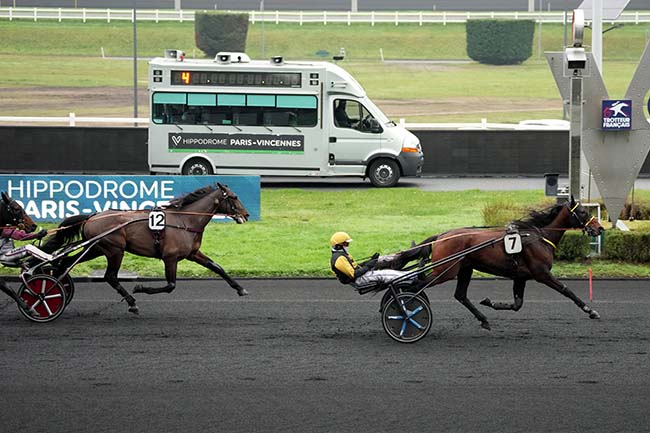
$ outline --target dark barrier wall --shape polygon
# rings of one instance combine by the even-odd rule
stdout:
[[[43,127],[1,126],[0,131],[0,146],[2,150],[0,160],[0,171],[7,173],[23,173],[27,172],[48,173],[95,173],[148,174],[147,149],[147,129],[130,127],[121,128],[107,127]]]
[[[426,131],[413,131],[422,144],[425,157],[423,173],[441,175],[510,175],[535,176],[550,173],[568,174],[568,141],[569,135],[567,131],[510,131],[488,130],[428,130]]]
[[[0,173],[107,173],[138,174],[148,173],[147,152],[147,129],[130,127],[123,128],[103,127],[42,127],[0,126]],[[510,131],[488,130],[428,130],[413,132],[420,138],[425,156],[423,175],[476,176],[538,176],[548,173],[568,174],[568,131]],[[650,176],[650,163],[647,159],[641,170],[641,175]]]

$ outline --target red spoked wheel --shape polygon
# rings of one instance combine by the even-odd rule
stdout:
[[[27,279],[25,283],[21,285],[17,295],[25,301],[27,307],[19,306],[20,312],[28,319],[32,321],[41,323],[53,321],[61,315],[65,308],[66,304],[66,293],[64,289],[57,279],[51,276],[43,274],[37,274]]]
[[[68,272],[64,277],[57,275],[56,268],[48,266],[41,268],[41,271],[46,274],[55,277],[64,290],[66,295],[65,302],[66,306],[70,303],[74,295],[75,288],[73,279]]]

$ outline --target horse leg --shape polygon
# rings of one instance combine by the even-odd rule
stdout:
[[[167,293],[171,293],[175,288],[176,275],[177,271],[177,265],[178,261],[176,257],[172,257],[164,259],[165,269],[165,273],[167,284],[166,286],[155,288],[157,287],[146,287],[142,285],[136,285],[133,290],[133,293],[143,293],[150,294]]]
[[[535,277],[536,281],[544,284],[552,288],[561,294],[570,299],[583,311],[588,314],[590,319],[600,319],[600,316],[598,312],[590,307],[576,295],[564,284],[556,278],[551,273],[546,273]]]
[[[14,300],[23,310],[28,311],[29,307],[24,300],[17,295],[6,283],[4,280],[0,279],[0,290],[6,294]]]
[[[460,269],[457,276],[457,284],[454,296],[456,300],[457,300],[469,310],[470,310],[475,317],[480,321],[483,328],[489,330],[491,329],[487,319],[472,303],[467,297],[467,290],[472,277],[473,269],[472,267],[465,267]]]
[[[518,311],[522,306],[523,304],[524,288],[525,290],[526,280],[520,279],[514,279],[513,289],[514,303],[493,302],[488,297],[481,301],[480,304],[490,307],[496,310],[509,310]]]
[[[198,251],[192,255],[188,257],[188,259],[203,266],[208,269],[216,273],[228,283],[232,288],[236,290],[239,296],[244,296],[248,295],[248,292],[229,276],[223,268],[214,262],[207,256],[200,251]]]
[[[134,299],[119,282],[118,278],[118,274],[124,254],[120,249],[120,251],[110,255],[106,254],[107,260],[107,268],[104,277],[105,281],[115,289],[118,293],[128,304],[128,312],[139,314],[139,310]]]

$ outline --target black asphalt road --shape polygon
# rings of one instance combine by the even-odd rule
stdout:
[[[493,331],[482,331],[474,317],[452,298],[453,286],[448,284],[428,290],[436,320],[428,337],[411,346],[390,341],[380,326],[377,297],[361,296],[332,280],[243,280],[251,295],[241,299],[220,280],[182,281],[171,295],[139,296],[140,316],[131,316],[112,290],[103,283],[78,283],[76,298],[56,322],[35,325],[21,318],[14,306],[0,298],[0,430],[4,432],[393,432],[649,432],[648,411],[650,404],[650,292],[647,281],[595,281],[593,302],[603,319],[593,321],[557,292],[530,283],[523,309],[517,313],[488,311]],[[484,280],[470,286],[470,298],[511,299],[508,281]],[[582,298],[589,298],[587,281],[566,281]]]

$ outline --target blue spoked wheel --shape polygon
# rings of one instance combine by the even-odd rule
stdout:
[[[385,331],[392,339],[401,343],[414,343],[426,336],[430,329],[432,324],[432,313],[428,302],[420,296],[416,296],[406,293],[397,294],[397,299],[393,298],[385,305],[382,314],[382,324]]]

